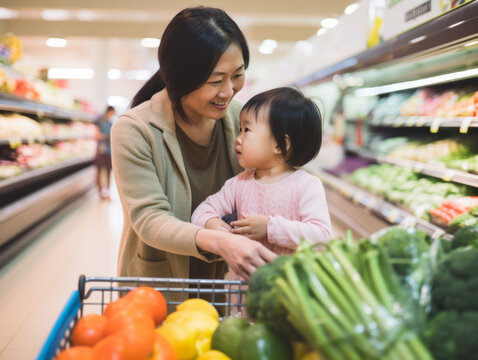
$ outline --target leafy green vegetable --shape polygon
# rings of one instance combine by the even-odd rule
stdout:
[[[458,249],[453,251],[438,264],[432,283],[432,308],[434,313],[450,310],[463,311],[469,310],[478,311],[478,249],[473,248],[471,249]]]
[[[478,312],[467,312],[459,313],[455,311],[445,311],[441,312],[430,321],[426,334],[427,344],[435,359],[436,360],[453,360],[476,359],[478,352],[478,341],[476,341],[476,334],[478,334]]]
[[[292,260],[292,257],[287,255],[281,255],[272,262],[266,264],[260,267],[253,273],[248,282],[248,290],[246,296],[246,307],[248,316],[253,319],[263,323],[272,331],[283,338],[291,340],[298,340],[302,338],[288,320],[286,310],[279,300],[274,288],[275,280],[279,277],[284,276],[283,268],[286,263]]]
[[[403,276],[409,275],[412,272],[419,266],[424,256],[427,257],[429,249],[429,244],[431,240],[428,234],[421,230],[409,230],[397,227],[393,227],[388,229],[385,233],[378,238],[378,242],[387,254],[394,269],[397,273]]]
[[[478,224],[473,226],[466,226],[460,229],[455,233],[453,238],[451,242],[453,250],[459,247],[473,246],[472,247],[478,248]]]
[[[317,350],[330,360],[384,359],[388,360],[409,359],[431,360],[431,356],[412,329],[408,327],[407,320],[411,317],[407,312],[407,305],[398,281],[384,253],[378,245],[367,242],[357,246],[351,239],[351,234],[348,232],[347,241],[333,240],[326,247],[325,252],[316,252],[304,241],[294,255],[282,265],[283,275],[275,277],[275,286],[277,297],[286,309],[288,319],[311,347]]]

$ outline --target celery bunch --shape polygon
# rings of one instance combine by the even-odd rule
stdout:
[[[358,245],[353,243],[349,232],[346,241],[334,240],[326,245],[324,252],[317,252],[309,245],[303,242],[291,259],[283,264],[282,268],[284,275],[276,279],[274,291],[287,312],[287,318],[311,347],[319,351],[329,360],[353,360],[374,359],[397,360],[403,359],[412,360],[432,360],[431,356],[424,346],[411,325],[414,315],[409,301],[405,295],[385,255],[378,246],[366,241]]]

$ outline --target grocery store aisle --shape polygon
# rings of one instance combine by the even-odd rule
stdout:
[[[11,262],[0,270],[0,360],[25,360],[35,359],[63,306],[72,292],[76,288],[79,274],[94,276],[115,276],[117,255],[122,227],[122,214],[120,201],[115,188],[113,189],[110,202],[100,201],[96,191],[91,191],[76,202],[50,227],[39,236],[37,240]]]

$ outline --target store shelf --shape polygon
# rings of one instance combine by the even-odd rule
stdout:
[[[0,233],[0,267],[9,261],[21,250],[35,239],[38,233],[42,231],[55,220],[62,211],[72,204],[74,200],[78,198],[83,194],[93,188],[95,183],[95,170],[94,166],[89,166],[47,186],[0,209],[0,226],[2,230]]]
[[[434,133],[438,132],[440,127],[455,128],[459,128],[461,133],[467,133],[469,128],[478,128],[478,117],[445,117],[423,116],[387,116],[382,118],[371,119],[367,123],[371,126],[396,127],[429,127],[431,132]]]
[[[352,72],[363,69],[368,69],[395,60],[418,54],[424,54],[428,52],[435,51],[465,39],[470,39],[477,36],[478,22],[478,1],[464,5],[450,12],[406,32],[388,41],[347,59],[328,67],[322,69],[310,75],[296,81],[294,85],[301,87],[331,79],[335,75],[339,75]],[[413,41],[418,38],[423,39],[422,41]]]
[[[88,114],[78,111],[65,109],[29,100],[13,94],[4,93],[0,93],[0,110],[24,113],[29,114],[34,114],[40,118],[45,117],[64,119],[75,121],[82,121],[93,122],[95,118],[93,114]]]
[[[425,231],[433,237],[444,235],[445,231],[441,228],[415,216],[408,212],[392,204],[387,202],[382,199],[359,188],[337,177],[321,171],[318,175],[326,187],[333,190],[356,205],[364,208],[368,211],[394,225],[400,225],[408,227],[414,227]]]
[[[20,144],[43,143],[55,142],[60,141],[70,141],[82,139],[94,139],[94,137],[90,135],[83,135],[79,136],[48,136],[24,138],[20,137],[0,138],[0,145],[8,145],[13,148],[14,148]]]
[[[54,178],[57,174],[62,173],[71,168],[79,166],[93,161],[94,156],[91,155],[78,157],[53,165],[43,167],[25,172],[17,176],[0,181],[0,196],[9,192],[20,190],[25,187],[47,177]]]
[[[457,170],[426,163],[392,157],[375,153],[371,151],[363,149],[353,149],[352,151],[362,157],[373,160],[380,163],[386,163],[397,166],[427,175],[451,182],[458,183],[478,188],[478,175],[473,174]]]

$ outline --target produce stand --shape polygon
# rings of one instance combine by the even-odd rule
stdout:
[[[127,292],[139,286],[150,286],[161,292],[164,296],[168,305],[176,305],[189,298],[198,298],[204,295],[211,297],[209,301],[212,305],[224,309],[226,315],[240,311],[245,306],[243,302],[244,286],[247,282],[235,280],[183,279],[163,278],[110,277],[87,277],[82,274],[79,278],[78,289],[73,292],[64,307],[54,325],[36,360],[51,360],[62,350],[69,347],[72,330],[81,316],[88,313],[96,313],[101,314],[108,303],[117,299]],[[174,295],[180,294],[180,301],[169,299]]]

